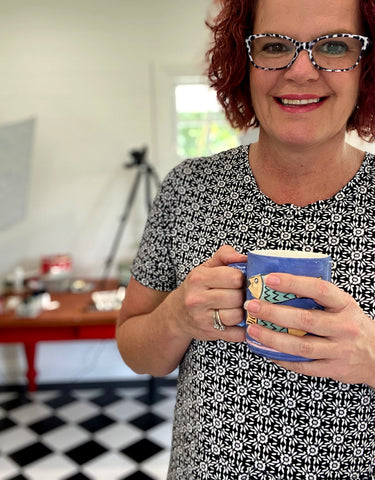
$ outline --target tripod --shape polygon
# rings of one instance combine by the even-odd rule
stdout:
[[[126,169],[136,167],[138,170],[129,195],[124,208],[119,225],[112,244],[111,249],[106,261],[101,281],[101,284],[104,285],[107,279],[121,240],[125,226],[132,208],[139,187],[143,177],[145,180],[145,193],[147,212],[149,212],[152,203],[151,190],[151,180],[153,180],[157,190],[160,188],[160,181],[154,169],[146,160],[146,153],[147,149],[145,146],[143,149],[138,151],[136,150],[129,152],[133,158],[132,162],[122,165]]]
[[[151,180],[153,180],[157,191],[160,187],[160,181],[155,171],[146,160],[146,154],[147,148],[145,147],[139,151],[133,150],[130,153],[133,158],[132,162],[122,165],[126,169],[135,167],[138,169],[136,177],[134,181],[128,198],[125,205],[117,231],[114,238],[110,252],[106,261],[104,270],[101,281],[102,289],[108,277],[111,267],[119,246],[122,235],[139,187],[141,183],[141,179],[145,178],[145,192],[147,212],[149,212],[152,203],[151,192]],[[148,380],[148,393],[141,400],[150,405],[158,398],[164,398],[156,392],[155,378],[150,376]]]

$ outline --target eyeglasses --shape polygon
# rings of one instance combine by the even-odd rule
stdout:
[[[265,70],[276,70],[288,68],[292,65],[302,50],[306,50],[313,65],[317,68],[325,71],[334,72],[340,72],[352,70],[358,65],[364,53],[371,43],[371,40],[367,37],[359,35],[347,34],[335,34],[323,36],[309,42],[300,42],[290,37],[272,33],[266,33],[262,34],[249,36],[246,40],[246,45],[251,63],[257,68]]]

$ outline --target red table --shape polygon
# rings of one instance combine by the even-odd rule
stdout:
[[[37,389],[36,381],[35,356],[37,343],[41,341],[51,341],[93,339],[113,339],[115,335],[115,325],[119,311],[96,311],[91,304],[91,292],[83,293],[74,293],[66,292],[62,293],[51,293],[51,299],[60,302],[60,308],[50,311],[44,311],[35,318],[24,318],[15,316],[13,311],[0,314],[0,343],[13,343],[22,342],[24,346],[28,366],[27,377],[29,390],[33,391]],[[107,288],[99,288],[101,290],[114,288],[114,282],[107,282]]]

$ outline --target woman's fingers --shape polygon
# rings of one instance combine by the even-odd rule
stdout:
[[[266,346],[289,355],[300,356],[311,359],[322,359],[333,358],[337,354],[336,349],[327,338],[309,335],[297,336],[273,331],[269,328],[258,325],[250,325],[248,328],[248,334],[255,340]]]
[[[350,302],[354,301],[350,295],[341,290],[333,284],[327,281],[318,278],[298,276],[289,274],[279,273],[273,273],[266,276],[265,281],[267,286],[276,290],[287,293],[292,293],[299,297],[310,298],[323,307],[332,311],[339,311],[347,307]]]
[[[190,272],[179,288],[183,314],[177,320],[181,330],[188,332],[191,337],[204,340],[214,340],[220,338],[229,341],[245,341],[245,330],[235,326],[243,320],[243,304],[245,293],[245,288],[244,276],[240,270],[226,266],[230,263],[246,261],[246,255],[242,255],[230,246],[223,246],[207,261]],[[214,328],[214,311],[219,309],[219,315],[226,330],[218,330]]]
[[[222,322],[225,326],[233,326],[237,325],[243,321],[244,319],[244,313],[243,308],[222,308],[218,309],[213,309],[219,311],[220,318]]]
[[[244,289],[244,275],[237,269],[225,266],[218,266],[214,268],[208,268],[202,265],[191,271],[185,281],[189,284],[189,288],[194,289],[194,288],[206,290],[213,289]]]
[[[305,331],[312,335],[291,335],[287,333],[278,332],[257,324],[247,326],[247,333],[254,339],[266,346],[287,354],[304,357],[313,360],[312,362],[294,362],[276,361],[279,365],[299,373],[321,377],[327,377],[347,383],[366,383],[371,386],[375,385],[375,374],[372,366],[375,362],[375,324],[362,310],[352,297],[334,285],[318,279],[281,274],[270,274],[265,281],[270,288],[304,297],[312,298],[319,304],[325,306],[324,310],[316,309],[308,310],[256,300],[252,300],[245,303],[246,310],[254,317],[288,329]]]
[[[313,310],[308,310],[297,308],[291,306],[275,305],[265,301],[252,300],[245,302],[245,308],[252,316],[272,323],[278,326],[285,328],[304,331],[312,334],[326,337],[334,335],[337,331],[337,323],[334,317],[327,317],[327,313],[322,310],[317,309]]]
[[[210,268],[227,265],[231,263],[240,262],[247,262],[247,256],[239,253],[232,247],[228,245],[224,245],[217,250],[212,257],[202,264],[202,265]]]

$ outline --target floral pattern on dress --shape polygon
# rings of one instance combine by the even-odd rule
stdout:
[[[365,385],[349,385],[326,378],[307,377],[285,370],[268,360],[250,352],[245,343],[235,343],[193,340],[179,368],[172,450],[168,480],[338,480],[375,479],[375,391]],[[290,204],[278,205],[259,190],[248,162],[248,146],[242,146],[210,157],[186,160],[172,170],[165,180],[149,216],[139,251],[133,265],[133,274],[137,281],[153,289],[171,291],[178,287],[191,270],[209,258],[222,244],[230,244],[242,253],[261,248],[294,249],[327,253],[332,257],[332,282],[353,296],[370,318],[375,318],[375,171],[374,155],[366,154],[361,167],[353,179],[332,198],[301,207]]]

